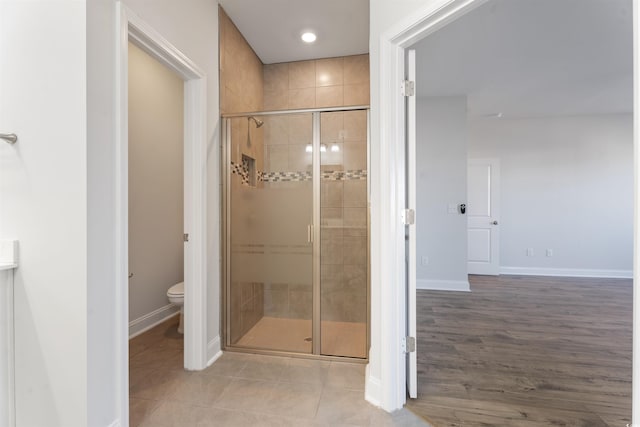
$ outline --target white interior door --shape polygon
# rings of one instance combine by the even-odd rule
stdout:
[[[499,275],[499,232],[500,228],[499,217],[499,159],[469,159],[468,163],[467,186],[468,199],[467,208],[468,234],[468,274]]]
[[[408,345],[407,360],[407,389],[410,398],[417,398],[417,347],[415,339],[417,338],[417,325],[416,314],[417,310],[416,291],[416,224],[407,226],[407,248],[406,252],[407,262],[407,336],[414,341]],[[407,97],[406,117],[407,123],[406,135],[407,141],[406,159],[407,187],[407,207],[415,212],[416,204],[416,95]],[[415,50],[407,50],[407,77],[409,81],[416,82]]]

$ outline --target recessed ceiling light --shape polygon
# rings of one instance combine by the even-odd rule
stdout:
[[[317,36],[312,32],[306,32],[301,35],[301,39],[305,42],[308,43],[312,43],[316,40]]]

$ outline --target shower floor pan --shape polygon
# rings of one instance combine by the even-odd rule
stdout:
[[[268,317],[264,317],[259,321],[233,346],[261,349],[306,353],[311,353],[312,344],[310,337],[312,328],[311,320]],[[321,351],[323,355],[362,358],[366,358],[366,324],[353,322],[323,321],[321,325],[322,340],[321,345]]]

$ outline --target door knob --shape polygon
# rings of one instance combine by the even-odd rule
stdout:
[[[498,225],[498,221],[494,220],[491,224],[496,225]]]

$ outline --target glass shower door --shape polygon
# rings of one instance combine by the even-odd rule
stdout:
[[[320,227],[320,331],[321,337],[320,354],[325,355],[367,358],[367,349],[368,235],[367,146],[367,112],[363,110],[320,113]]]
[[[313,281],[313,231],[311,227],[313,217],[312,144],[312,114],[271,115],[252,117],[238,117],[226,119],[227,151],[225,160],[229,168],[226,187],[228,191],[226,217],[227,255],[227,346],[305,353],[312,353]]]

